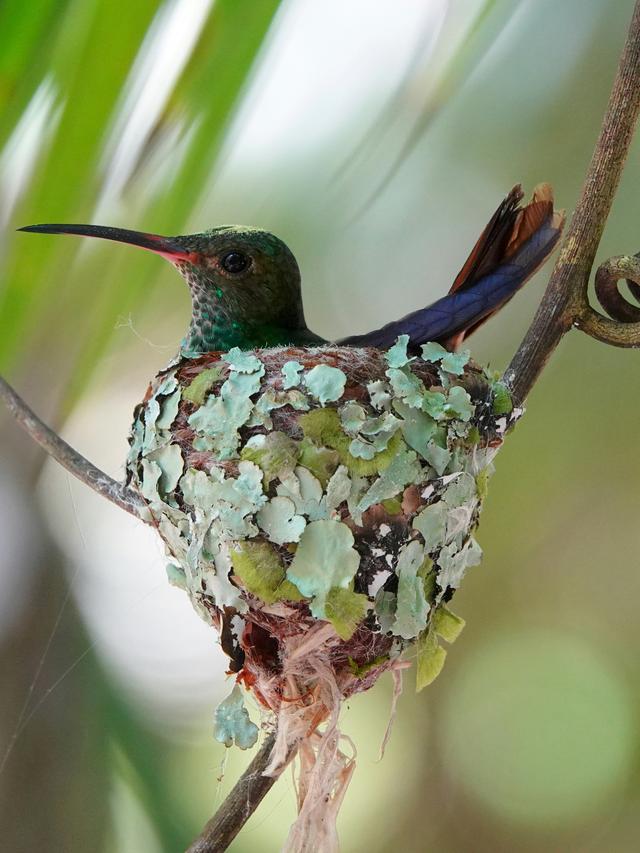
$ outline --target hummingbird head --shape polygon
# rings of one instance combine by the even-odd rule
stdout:
[[[228,349],[232,346],[248,348],[282,343],[294,340],[296,332],[306,329],[303,312],[299,268],[293,255],[286,245],[271,233],[255,228],[239,226],[223,226],[197,234],[169,237],[117,228],[88,225],[47,224],[23,227],[21,231],[96,237],[129,244],[154,252],[172,263],[188,284],[192,302],[192,315],[189,329],[181,348],[189,353]]]

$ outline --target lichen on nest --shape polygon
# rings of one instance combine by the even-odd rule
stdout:
[[[127,466],[129,481],[146,498],[170,558],[169,579],[186,590],[199,614],[217,628],[232,671],[278,719],[278,740],[270,768],[275,771],[293,742],[310,736],[324,720],[335,734],[340,700],[370,687],[384,671],[398,669],[403,650],[414,647],[419,690],[440,672],[446,652],[439,641],[453,642],[464,624],[446,606],[468,568],[479,564],[482,553],[473,536],[494,455],[517,416],[504,385],[470,361],[468,352],[453,354],[433,342],[422,347],[421,356],[409,356],[405,335],[388,351],[333,346],[216,352],[176,362],[158,375],[135,414]],[[229,744],[237,719],[237,743],[246,748],[248,720],[235,691],[218,737]]]

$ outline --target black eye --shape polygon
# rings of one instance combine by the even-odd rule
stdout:
[[[242,252],[236,251],[231,251],[221,257],[221,266],[226,271],[233,274],[241,273],[247,269],[250,263],[250,258]]]

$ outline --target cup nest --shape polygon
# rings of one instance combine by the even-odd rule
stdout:
[[[409,355],[405,335],[388,351],[333,346],[213,352],[176,361],[156,377],[135,413],[127,465],[129,483],[143,494],[169,556],[169,579],[186,590],[199,614],[216,628],[237,684],[216,711],[216,738],[245,747],[254,744],[259,730],[250,720],[237,683],[243,683],[277,722],[277,737],[268,772],[277,773],[293,746],[298,745],[302,764],[299,786],[300,819],[292,831],[289,849],[299,849],[303,835],[332,848],[336,826],[326,816],[340,804],[353,764],[339,749],[338,715],[343,698],[370,688],[385,670],[400,676],[402,652],[413,646],[418,690],[435,679],[447,654],[440,641],[453,642],[464,623],[446,607],[468,568],[479,563],[482,552],[473,537],[494,456],[517,415],[504,385],[468,359],[470,355],[449,353],[436,343],[423,346],[421,355]]]

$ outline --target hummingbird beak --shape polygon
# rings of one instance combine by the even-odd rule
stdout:
[[[174,263],[185,260],[195,262],[196,253],[188,250],[181,244],[180,238],[170,237],[165,237],[153,234],[114,227],[76,224],[43,224],[21,227],[17,231],[51,234],[69,234],[73,235],[95,237],[133,245],[153,252]]]

